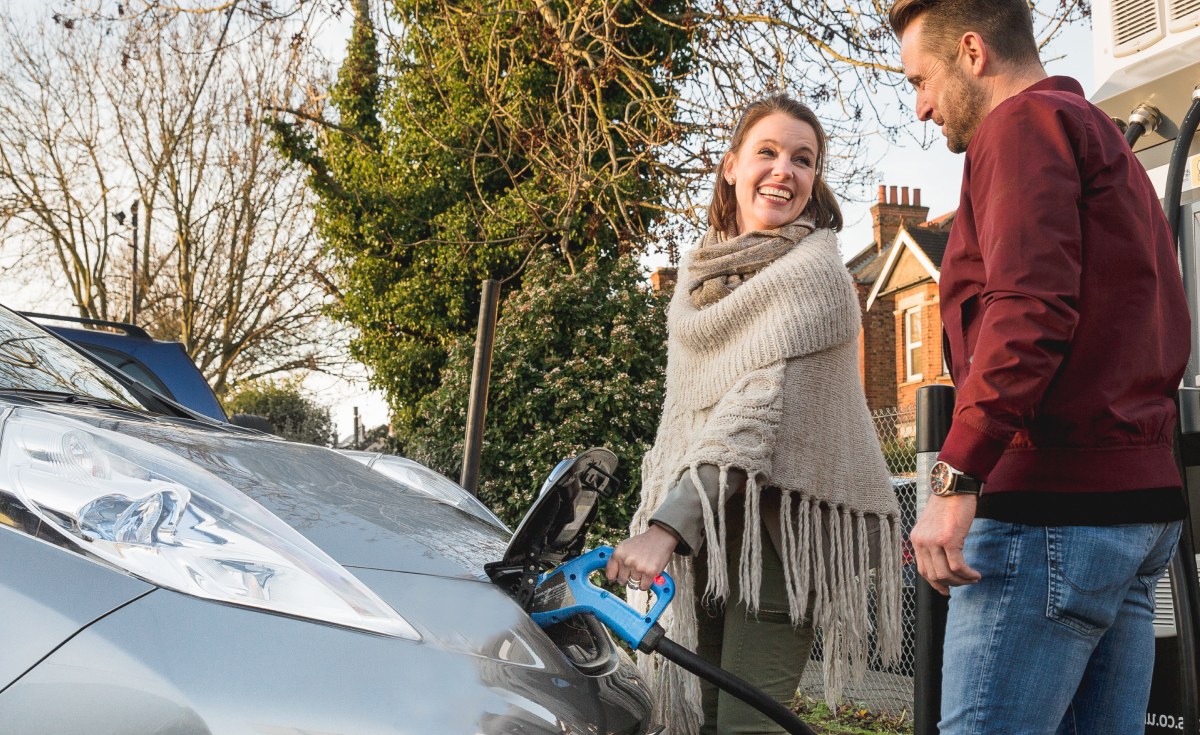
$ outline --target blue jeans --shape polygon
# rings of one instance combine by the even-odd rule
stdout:
[[[978,584],[952,588],[944,647],[941,735],[1055,735],[1143,734],[1154,661],[1154,587],[1174,554],[1182,522],[1101,527],[1073,526],[1043,528],[976,518],[965,543],[964,559],[983,576]]]

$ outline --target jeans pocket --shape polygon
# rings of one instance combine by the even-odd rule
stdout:
[[[1155,589],[1160,578],[1165,574],[1170,563],[1174,556],[1177,547],[1182,526],[1182,521],[1177,521],[1166,526],[1159,540],[1148,556],[1138,574],[1139,579],[1144,586],[1148,602],[1151,610],[1156,609]]]
[[[1048,580],[1047,618],[1086,636],[1100,636],[1115,622],[1129,585],[1136,579],[1147,552],[1152,530],[1150,525],[1099,527],[1074,526],[1046,528]]]

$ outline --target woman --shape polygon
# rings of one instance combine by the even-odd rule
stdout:
[[[898,654],[900,642],[899,509],[866,405],[858,369],[859,304],[834,236],[843,223],[838,204],[823,178],[827,140],[812,110],[783,94],[751,103],[736,127],[715,184],[707,235],[683,258],[670,310],[666,396],[656,443],[643,462],[642,499],[628,539],[618,546],[607,569],[608,578],[629,585],[634,603],[645,605],[652,578],[666,568],[676,580],[677,598],[660,621],[670,637],[784,702],[791,703],[811,650],[815,626],[823,630],[825,695],[833,702],[844,685],[865,673],[869,653],[868,570],[874,568],[879,610],[875,652],[886,664]],[[643,655],[640,666],[655,686],[657,715],[671,733],[783,733],[762,714],[680,670]]]

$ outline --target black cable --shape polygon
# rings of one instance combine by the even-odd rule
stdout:
[[[1167,177],[1167,187],[1165,197],[1165,212],[1173,238],[1178,244],[1178,235],[1183,177],[1187,169],[1188,154],[1200,121],[1200,97],[1196,97],[1192,102],[1180,125],[1171,156]]]
[[[726,671],[709,663],[689,650],[662,636],[653,645],[653,650],[693,674],[711,683],[766,715],[792,735],[816,735],[814,731],[787,708],[760,690]]]
[[[1178,548],[1170,566],[1172,594],[1176,614],[1177,632],[1180,649],[1180,675],[1181,709],[1187,727],[1193,732],[1200,724],[1200,695],[1197,691],[1197,636],[1200,631],[1200,580],[1198,580],[1192,534],[1189,508],[1189,519],[1185,521]],[[1194,273],[1196,252],[1185,252],[1179,233],[1182,187],[1189,151],[1200,123],[1200,94],[1194,93],[1192,101],[1180,125],[1171,156],[1167,175],[1164,210],[1183,271],[1186,275]],[[1189,304],[1189,311],[1194,314],[1198,304]],[[1183,474],[1186,500],[1187,479],[1185,470]],[[1193,362],[1196,348],[1193,344]]]
[[[1147,130],[1142,122],[1133,122],[1129,124],[1124,133],[1125,138],[1129,146],[1132,148]]]
[[[1196,597],[1196,583],[1189,585],[1187,580],[1197,580],[1193,539],[1187,471],[1184,460],[1184,442],[1195,443],[1195,433],[1183,435],[1185,391],[1192,390],[1185,388],[1180,390],[1179,414],[1174,437],[1173,454],[1183,482],[1183,497],[1188,511],[1182,529],[1176,552],[1169,565],[1169,577],[1176,624],[1177,643],[1179,648],[1180,706],[1184,730],[1196,731],[1195,724],[1200,713],[1198,705],[1196,632],[1200,629],[1200,619],[1196,614],[1198,610],[1194,601]],[[1195,453],[1188,451],[1189,457]]]
[[[1197,630],[1195,601],[1197,589],[1197,569],[1195,561],[1195,551],[1186,521],[1176,553],[1170,564],[1170,579],[1177,620],[1177,632],[1180,651],[1181,699],[1181,708],[1185,721],[1190,723],[1190,730],[1195,733],[1200,711],[1196,682],[1197,678],[1196,635]]]

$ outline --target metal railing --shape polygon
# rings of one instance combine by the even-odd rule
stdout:
[[[843,693],[844,701],[852,702],[874,712],[886,712],[896,717],[906,711],[912,713],[913,692],[915,625],[915,586],[916,565],[912,558],[907,538],[916,520],[916,406],[875,410],[872,415],[879,441],[892,476],[893,487],[898,497],[904,534],[903,566],[902,621],[903,639],[900,659],[885,669],[873,665],[858,686],[849,688]],[[823,699],[822,666],[823,654],[821,636],[819,630],[811,657],[798,689],[803,696],[813,699]],[[875,612],[872,608],[871,619],[875,621]]]

